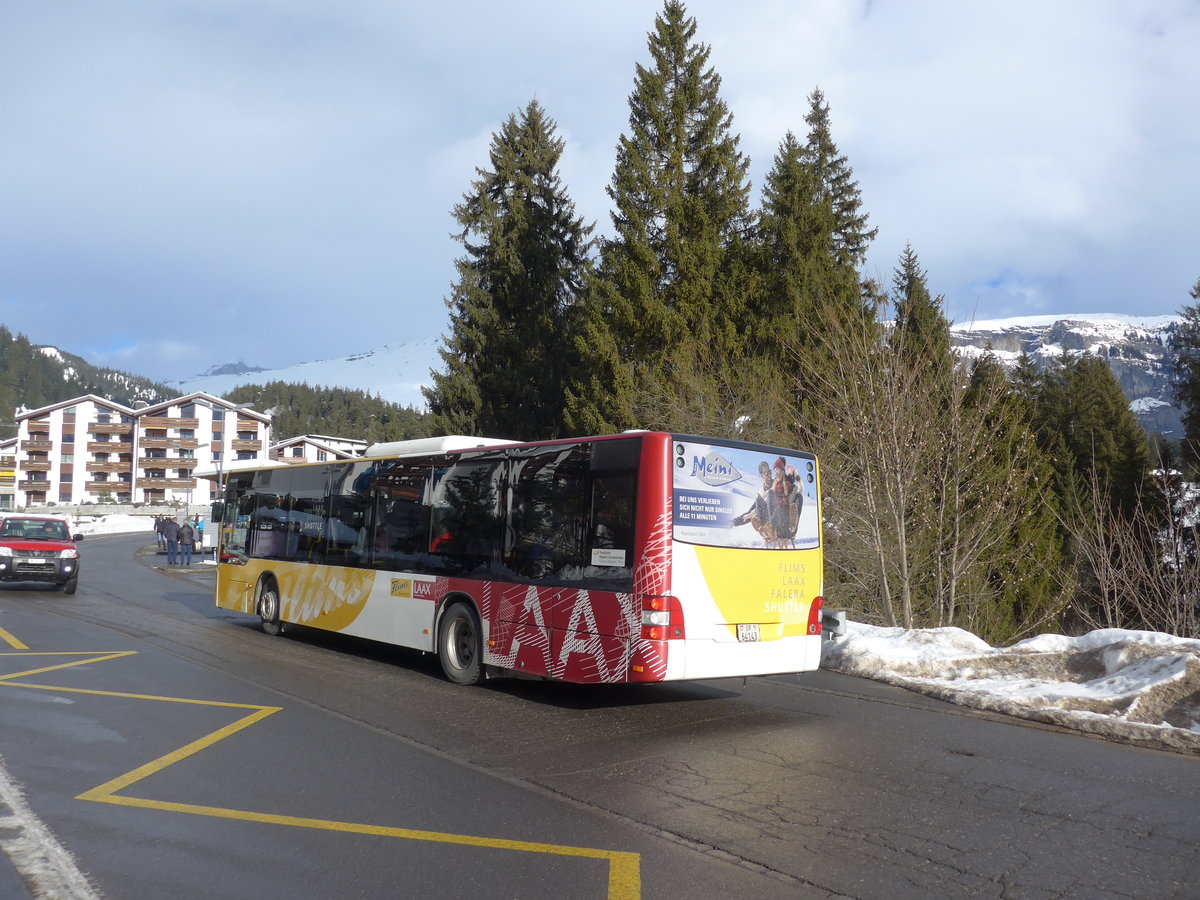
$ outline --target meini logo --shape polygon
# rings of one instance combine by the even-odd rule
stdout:
[[[742,476],[733,464],[717,453],[711,452],[702,457],[694,457],[693,464],[692,476],[697,477],[704,483],[711,486],[718,486],[739,480]]]

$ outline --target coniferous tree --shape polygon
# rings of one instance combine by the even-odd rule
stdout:
[[[803,159],[816,181],[821,196],[828,198],[834,218],[831,251],[837,260],[855,269],[863,263],[870,243],[878,233],[878,229],[866,229],[868,215],[862,211],[861,191],[846,157],[840,154],[832,135],[828,105],[819,87],[809,95],[810,108],[805,120],[809,128]]]
[[[477,170],[479,176],[454,212],[467,254],[457,261],[459,278],[450,301],[451,329],[441,353],[446,372],[433,374],[433,386],[425,391],[439,430],[529,439],[551,438],[563,433],[564,383],[568,380],[578,305],[589,269],[590,231],[577,216],[556,172],[565,143],[555,135],[556,125],[534,100],[517,116],[512,114],[493,139],[489,154],[490,168]]]
[[[762,206],[757,223],[759,292],[760,300],[747,310],[747,330],[755,339],[754,351],[782,362],[788,353],[809,351],[820,342],[822,330],[814,327],[816,310],[828,307],[863,312],[858,308],[859,286],[854,267],[841,263],[832,252],[836,222],[831,194],[822,188],[816,172],[804,162],[805,149],[789,131],[782,142],[765,181]]]
[[[614,237],[602,243],[599,278],[588,295],[585,330],[589,337],[576,345],[586,363],[573,384],[568,416],[573,428],[583,425],[610,430],[640,424],[638,391],[655,391],[663,378],[671,376],[664,363],[682,355],[720,360],[736,355],[737,323],[744,296],[732,250],[749,224],[747,160],[738,149],[739,138],[732,132],[732,117],[720,95],[720,78],[709,65],[709,47],[696,41],[696,23],[679,0],[667,0],[648,41],[651,65],[638,65],[630,106],[629,133],[620,136],[615,167],[608,193],[613,202]],[[602,376],[624,367],[627,376],[611,380]],[[697,353],[715,347],[724,352]]]
[[[934,298],[928,289],[926,272],[922,270],[916,253],[910,244],[906,244],[893,277],[893,296],[895,315],[893,346],[900,352],[926,355],[937,360],[937,368],[947,370],[951,364],[950,325],[944,314],[944,297]]]
[[[1175,401],[1183,410],[1182,422],[1184,427],[1183,446],[1183,460],[1194,470],[1200,467],[1200,277],[1188,293],[1194,303],[1182,307],[1180,311],[1182,321],[1172,341],[1175,375],[1173,391]]]
[[[1145,478],[1149,465],[1149,449],[1146,434],[1129,408],[1128,401],[1106,361],[1089,353],[1075,361],[1067,370],[1067,417],[1059,422],[1075,464],[1076,471],[1082,473],[1094,472],[1112,509],[1130,512],[1143,497],[1147,486]]]

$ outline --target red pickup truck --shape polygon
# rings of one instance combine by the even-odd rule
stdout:
[[[8,516],[0,524],[0,581],[35,582],[51,583],[68,594],[75,594],[78,584],[80,559],[75,543],[81,536],[71,534],[62,518],[27,516]]]

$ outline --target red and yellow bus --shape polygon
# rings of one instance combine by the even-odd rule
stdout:
[[[492,674],[515,673],[580,683],[651,682],[808,671],[819,667],[821,638],[822,546],[818,466],[813,454],[756,444],[656,431],[524,444],[458,436],[375,445],[359,460],[231,471],[219,520],[217,606],[260,616],[264,630],[274,635],[292,623],[436,653],[449,680],[470,685]]]

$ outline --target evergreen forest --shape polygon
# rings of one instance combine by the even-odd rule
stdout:
[[[93,366],[78,356],[55,350],[49,356],[45,349],[33,344],[22,334],[15,335],[6,327],[0,324],[0,406],[8,424],[0,428],[0,436],[10,436],[16,433],[11,418],[18,407],[35,409],[87,394],[93,394],[129,406],[140,399],[152,404],[172,397],[169,389],[148,379],[122,372]]]
[[[1108,366],[1098,357],[1069,358],[1046,370],[1023,358],[1012,373],[988,356],[969,364],[952,353],[944,305],[913,246],[904,248],[888,281],[864,275],[866,253],[876,235],[850,161],[837,147],[830,103],[818,87],[810,93],[804,120],[782,136],[757,201],[711,53],[683,2],[667,0],[647,36],[646,57],[634,66],[627,128],[619,137],[609,186],[611,226],[602,234],[579,216],[558,169],[566,146],[550,113],[535,99],[507,116],[453,214],[462,251],[449,297],[450,327],[441,352],[443,367],[426,390],[433,433],[500,434],[532,440],[646,427],[814,450],[822,460],[827,605],[862,621],[907,627],[961,626],[997,645],[1049,630],[1077,632],[1099,627],[1147,628],[1198,638],[1200,583],[1190,491],[1200,445],[1200,280],[1180,343],[1180,399],[1190,416],[1184,442],[1151,441],[1139,426]]]

